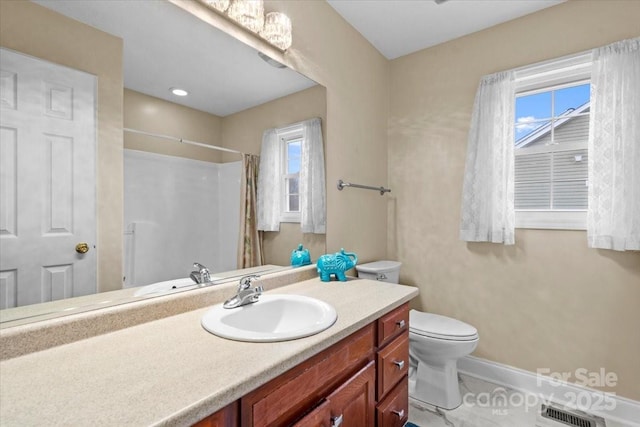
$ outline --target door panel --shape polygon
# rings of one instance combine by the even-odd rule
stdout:
[[[95,169],[96,165],[95,106],[95,76],[1,48],[0,141],[0,204],[0,309],[90,294],[96,292],[96,228]],[[81,242],[88,242],[90,250],[84,254],[77,253],[74,246]]]

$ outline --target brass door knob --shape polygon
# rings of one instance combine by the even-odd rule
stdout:
[[[79,243],[75,246],[75,249],[77,253],[84,254],[88,252],[89,250],[89,246],[87,243],[83,242]]]

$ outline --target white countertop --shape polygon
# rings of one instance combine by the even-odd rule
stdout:
[[[348,282],[322,282],[317,278],[272,290],[267,293],[291,293],[315,297],[334,306],[339,317],[332,327],[311,337],[277,343],[248,343],[222,339],[207,332],[200,326],[200,319],[209,308],[196,310],[0,362],[0,426],[52,425],[99,425],[112,426],[189,425],[200,420],[342,339],[384,314],[415,297],[419,291],[414,287],[351,278]]]

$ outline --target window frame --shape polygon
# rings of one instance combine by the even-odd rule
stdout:
[[[514,95],[514,102],[518,97],[551,91],[582,84],[590,83],[592,59],[589,53],[575,55],[528,66],[516,70],[516,87]],[[549,229],[586,230],[586,223],[587,209],[516,209],[515,214],[515,228],[534,229]],[[540,150],[542,152],[556,152],[587,148],[588,142],[565,145],[562,149]],[[536,149],[516,149],[514,144],[514,163],[518,150],[528,150],[518,153],[526,155]],[[517,117],[513,117],[511,124],[515,130]]]
[[[288,211],[288,197],[289,197],[287,181],[288,179],[297,175],[298,179],[298,185],[300,185],[300,171],[296,174],[291,174],[287,173],[288,165],[288,144],[293,141],[300,140],[301,151],[300,156],[300,161],[302,161],[302,152],[304,149],[304,134],[302,124],[298,124],[282,128],[277,130],[282,167],[280,179],[281,190],[280,213],[280,223],[301,223],[301,211]],[[299,202],[299,208],[301,205],[301,196],[298,192]],[[297,188],[299,192],[300,187]]]

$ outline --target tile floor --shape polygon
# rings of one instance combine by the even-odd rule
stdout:
[[[466,375],[460,375],[460,385],[463,398],[463,405],[453,410],[439,410],[444,416],[437,413],[435,408],[410,399],[409,412],[409,422],[421,427],[535,427],[537,418],[542,401],[534,395],[530,395]],[[606,420],[606,427],[628,427],[628,425]],[[561,427],[563,424],[554,424]]]

